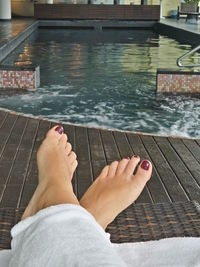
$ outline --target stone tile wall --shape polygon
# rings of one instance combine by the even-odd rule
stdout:
[[[16,67],[0,66],[0,88],[17,89],[35,89],[39,86],[40,82],[39,83],[40,78],[39,71],[39,67],[23,67],[25,68],[19,67],[21,68]]]
[[[187,72],[163,70],[158,70],[157,73],[157,92],[164,93],[200,93],[200,72]]]

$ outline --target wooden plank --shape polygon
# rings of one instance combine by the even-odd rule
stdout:
[[[121,132],[114,132],[113,131],[114,135],[118,149],[120,153],[121,158],[130,157],[133,155],[133,152],[131,148],[127,139],[127,137],[125,133]]]
[[[106,160],[105,155],[101,138],[99,130],[90,128],[88,130],[88,135],[90,147],[91,160],[92,158],[93,162],[95,161],[104,161],[106,164]]]
[[[36,184],[25,184],[23,191],[22,197],[20,203],[20,207],[26,207],[28,204],[33,194],[34,193],[37,186]]]
[[[190,151],[199,163],[200,163],[200,143],[199,145],[196,141],[195,143],[195,140],[186,139],[182,139],[182,140],[185,145]]]
[[[24,133],[22,141],[20,145],[20,149],[29,150],[31,149],[32,151],[32,147],[35,141],[37,129],[38,129],[39,121],[40,120],[32,119],[29,118],[26,129],[25,128],[25,133]]]
[[[43,120],[41,120],[40,119],[39,124],[36,137],[33,149],[33,152],[36,153],[44,139],[45,139],[47,133],[51,126],[51,123],[47,121]]]
[[[200,189],[194,178],[183,163],[179,156],[176,152],[172,147],[167,139],[167,138],[158,137],[154,137],[157,143],[168,162],[178,178],[181,184],[188,196],[190,200],[193,200],[200,201]]]
[[[17,161],[17,162],[13,163],[15,164],[13,165],[9,175],[7,184],[14,185],[23,185],[24,178],[26,174],[27,170],[27,167],[25,163],[23,162],[21,162],[21,163]]]
[[[106,160],[102,142],[99,130],[95,129],[88,129],[88,134],[90,151],[92,168],[93,172],[94,179],[96,179],[99,175],[101,171],[106,164]]]
[[[0,185],[0,202],[3,196],[4,188],[5,187]]]
[[[8,185],[5,190],[3,196],[2,201],[1,199],[0,207],[11,207],[16,208],[17,206],[19,195],[20,195],[21,185]]]
[[[36,154],[34,154],[35,156],[34,158],[32,154],[31,160],[29,164],[27,174],[25,183],[28,184],[32,184],[37,185],[38,183],[38,171],[37,167]]]
[[[16,155],[20,144],[23,133],[27,120],[22,117],[18,117],[16,116],[17,119],[13,125],[12,129],[6,144],[4,148],[3,152],[1,156],[0,163],[2,164],[1,167],[3,174],[2,178],[4,182],[4,184],[7,184],[9,180],[10,174],[11,174]],[[16,176],[18,180],[21,176],[17,177],[16,174],[18,173],[19,175],[19,166],[17,166],[17,171],[15,167],[15,171],[14,169],[15,178]],[[20,171],[21,171],[24,169],[22,168]],[[21,164],[22,164],[21,160],[20,163]]]
[[[67,4],[68,5],[60,3],[59,5],[55,3],[50,5],[42,3],[34,5],[34,15],[35,19],[59,19],[72,20],[76,19],[83,20],[81,19],[91,20],[89,19],[102,20],[150,20],[150,21],[154,20],[156,21],[160,19],[160,6],[158,5],[115,5],[112,4],[100,5]]]
[[[200,186],[200,164],[190,152],[187,148],[182,141],[182,140],[175,138],[168,138],[168,139],[175,150],[186,166],[187,168],[195,179]],[[200,153],[200,150],[199,151]]]
[[[10,170],[12,167],[13,162],[11,161],[12,162],[6,161],[0,161],[0,185],[4,185],[3,186],[6,184]]]
[[[20,142],[25,128],[28,120],[28,118],[20,116],[21,117],[17,117],[17,119],[13,128],[12,127],[12,131],[7,142],[7,145],[12,145],[17,147],[19,143]]]
[[[77,170],[77,191],[78,189],[77,195],[79,200],[91,184],[93,180],[93,176],[90,159],[90,151],[89,147],[88,138],[87,128],[81,127],[75,127],[76,145],[76,150],[78,157],[78,162],[79,162]]]
[[[4,122],[5,121],[8,114],[7,112],[0,110],[0,128],[1,128]]]
[[[0,133],[0,156],[1,156],[8,139],[9,139],[10,135],[15,124],[18,117],[15,115],[13,115],[9,114],[6,118],[7,119],[3,122]]]
[[[112,132],[111,131],[101,130],[100,132],[102,139],[102,141],[105,153],[107,164],[109,164],[114,161],[119,160],[121,159],[117,146],[115,142],[115,140]]]
[[[23,181],[21,187],[21,189],[17,205],[17,207],[19,207],[23,191],[24,184],[25,184],[28,167],[30,162],[31,156],[36,138],[37,132],[39,125],[39,120],[33,119],[29,119],[21,142],[19,151],[22,151],[23,153],[18,153],[16,157],[16,163],[19,162],[21,162],[22,160],[20,155],[21,155],[24,153],[28,153],[27,154],[26,160],[23,161],[24,166],[24,172],[22,173]]]
[[[197,139],[196,141],[199,146],[200,146],[200,139]]]
[[[147,190],[142,194],[146,194],[147,200],[149,199],[156,203],[161,202],[171,202],[171,200],[167,192],[166,188],[165,188],[155,167],[153,167],[152,176],[150,180],[147,185]],[[137,135],[131,134],[127,134],[130,144],[135,154],[139,155],[141,159],[141,160],[146,159],[151,161],[152,163],[152,160],[144,146],[139,136]],[[140,198],[136,201],[139,202],[140,202]],[[145,197],[143,196],[142,196],[143,198]]]
[[[141,136],[141,138],[146,149],[151,157],[152,162],[158,173],[162,181],[163,182],[168,194],[169,194],[170,198],[173,202],[185,201],[189,200],[188,199],[186,192],[185,192],[176,176],[170,167],[167,161],[164,156],[159,149],[152,136],[145,136]]]

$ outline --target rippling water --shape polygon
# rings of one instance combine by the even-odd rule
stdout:
[[[172,39],[156,34],[151,31],[139,30],[106,30],[102,31],[86,30],[39,30],[37,34],[32,35],[2,63],[21,65],[33,63],[40,66],[41,74],[41,87],[35,91],[21,94],[7,95],[0,95],[0,106],[24,113],[42,116],[62,121],[100,127],[133,131],[195,137],[200,137],[200,101],[199,97],[183,96],[157,96],[156,91],[156,68],[176,68],[176,61],[177,57],[190,50],[192,46],[179,43]],[[196,54],[190,62],[197,62]]]

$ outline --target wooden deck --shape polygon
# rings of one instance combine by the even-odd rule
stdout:
[[[35,3],[34,6],[34,15],[35,19],[46,19],[50,20],[59,19],[75,19],[80,20],[84,19],[89,20],[91,19],[96,20],[141,20],[146,21],[150,20],[157,21],[160,19],[160,5],[130,5],[98,4],[73,4],[57,3],[53,4],[39,3]],[[90,0],[87,2],[91,2]]]
[[[154,165],[152,177],[150,181],[137,201],[137,203],[147,203],[174,202],[190,200],[195,200],[200,201],[200,139],[196,140],[187,139],[159,137],[147,135],[141,135],[130,133],[103,130],[76,126],[64,124],[65,132],[68,134],[69,140],[72,144],[78,158],[79,164],[73,180],[74,189],[79,199],[105,165],[124,157],[138,154],[143,159],[150,159]],[[22,207],[26,206],[37,185],[36,152],[47,131],[55,123],[45,120],[27,117],[22,115],[4,111],[0,111],[0,207]]]

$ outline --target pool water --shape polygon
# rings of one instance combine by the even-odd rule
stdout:
[[[191,49],[191,45],[181,44],[177,41],[148,30],[72,30],[65,29],[48,30],[39,30],[31,36],[4,60],[3,64],[14,64],[19,65],[31,64],[40,65],[41,77],[41,86],[35,91],[31,91],[18,94],[0,95],[0,107],[6,108],[27,114],[38,115],[48,118],[66,122],[98,127],[131,131],[136,131],[166,135],[174,135],[196,137],[200,137],[200,99],[196,96],[160,96],[156,94],[156,68],[176,68],[176,58]],[[196,54],[190,61],[195,62]]]

